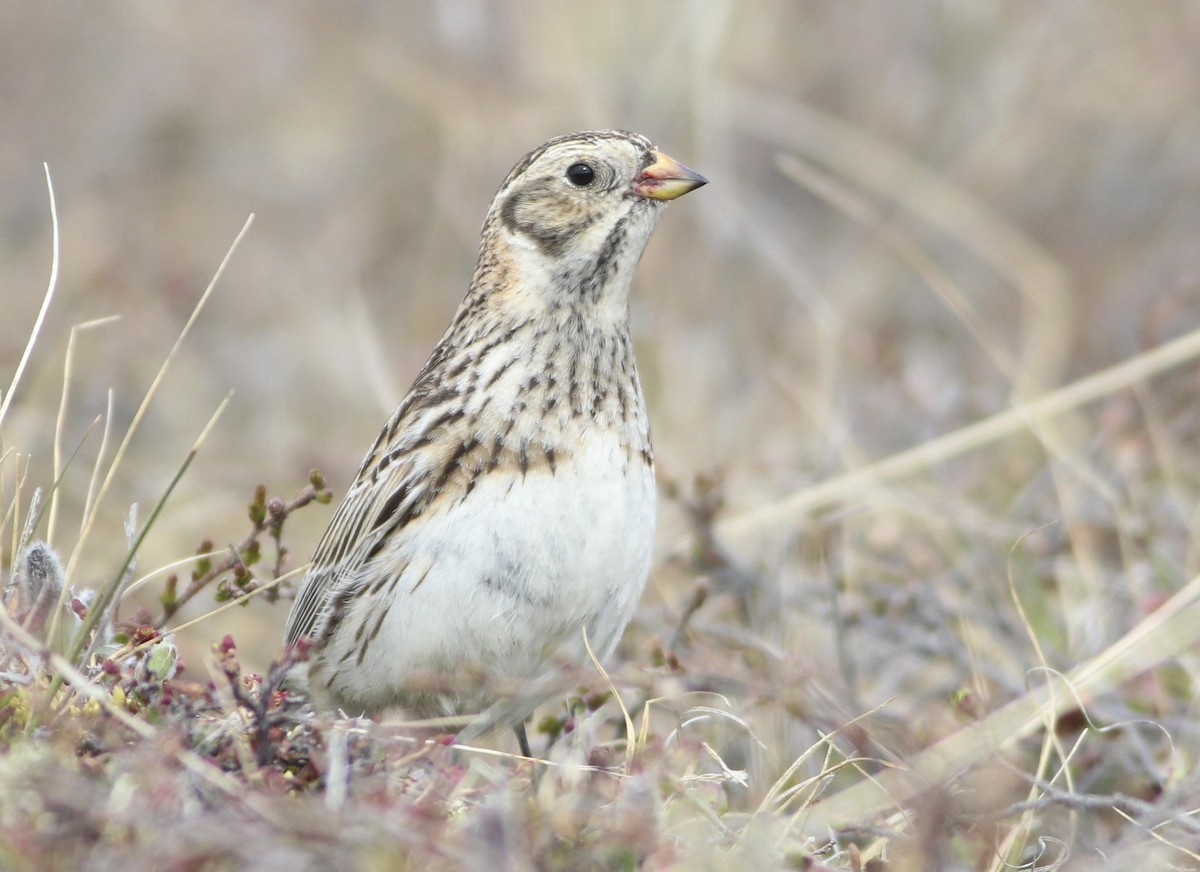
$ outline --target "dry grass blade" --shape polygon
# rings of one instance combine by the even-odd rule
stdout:
[[[33,531],[37,529],[41,522],[42,516],[54,505],[54,501],[60,490],[66,472],[73,463],[93,430],[100,420],[99,415],[89,425],[80,438],[66,463],[58,468],[54,480],[49,489],[49,503],[40,506],[31,504],[28,509],[24,530],[19,543],[22,549],[31,539]],[[51,541],[48,535],[46,541]]]
[[[164,574],[180,568],[194,564],[197,560],[211,558],[224,553],[224,549],[216,549],[209,551],[192,554],[158,567],[143,575],[123,588],[121,592],[122,599],[149,583],[156,578]],[[282,578],[276,579],[274,583],[278,583]],[[294,571],[286,577],[294,575]]]
[[[28,475],[28,457],[22,467],[20,454],[10,449],[3,458],[13,457],[13,494],[3,517],[0,521],[0,531],[12,523],[12,539],[10,551],[15,559],[20,549],[21,526],[17,522],[20,513],[22,489]],[[4,490],[4,480],[0,477],[0,493]],[[0,473],[3,473],[4,467],[0,465]]]
[[[788,154],[780,154],[775,161],[782,172],[810,192],[836,207],[862,225],[871,227],[882,242],[912,269],[921,276],[965,327],[1000,372],[1011,381],[1016,381],[1019,375],[1015,363],[990,324],[977,310],[936,260],[923,249],[912,235],[891,223],[879,227],[881,220],[878,210],[834,178],[808,162]]]
[[[112,389],[107,392],[106,410],[103,416],[104,426],[95,462],[92,469],[81,521],[81,535],[87,524],[95,499],[97,483],[109,441],[113,416],[113,405],[114,397]],[[56,632],[65,606],[69,597],[70,587],[64,584],[61,591],[58,606],[54,611],[49,630],[52,639]]]
[[[1113,811],[1128,821],[1131,825],[1141,828],[1151,837],[1164,845],[1181,853],[1200,866],[1200,853],[1186,846],[1169,841],[1153,829],[1147,828],[1122,809],[1114,806]]]
[[[856,498],[885,483],[889,483],[1026,430],[1035,430],[1040,421],[1058,416],[1137,384],[1200,357],[1200,330],[1195,330],[1176,339],[1032,400],[1016,404],[1012,408],[958,430],[774,502],[721,520],[716,525],[717,533],[735,545],[748,545],[782,531],[786,532],[807,514]],[[672,549],[672,553],[681,553],[687,544],[680,542]]]
[[[862,782],[825,799],[813,809],[805,824],[808,832],[818,835],[853,821],[864,821],[892,811],[932,785],[943,784],[976,763],[1057,719],[1061,714],[1167,660],[1185,653],[1200,642],[1200,575],[1110,647],[1060,678],[1065,690],[1053,680],[1022,695],[981,720],[937,742],[908,761],[907,769],[884,772],[873,782]]]
[[[610,676],[594,653],[590,643],[585,625],[582,630],[584,646],[590,659],[614,697],[620,709],[624,720],[626,736],[624,774],[630,774],[633,760],[637,750],[636,732],[631,716]]]
[[[86,644],[88,657],[101,641],[101,634],[96,631],[117,595],[121,584],[146,535],[153,526],[169,497],[198,452],[200,447],[229,402],[231,394],[225,398],[211,417],[131,544],[122,565],[107,585],[100,589],[88,609],[86,616],[72,638],[66,652],[66,661],[74,663],[78,662]],[[62,684],[64,676],[61,672],[56,672],[43,696],[47,702],[53,700]],[[26,733],[32,732],[38,726],[38,719],[31,716],[26,725]]]
[[[1045,731],[1039,758],[1035,771],[1039,779],[1044,778],[1046,770],[1054,758],[1062,762],[1058,771],[1064,778],[1069,790],[1074,791],[1074,777],[1069,762],[1075,750],[1068,752],[1063,748],[1053,725],[1057,712],[1046,712]],[[993,860],[991,872],[997,872],[1010,865],[1019,864],[1025,845],[1026,838],[1033,832],[1036,819],[1035,811],[1031,806],[1023,813],[1007,835],[1006,842]],[[1009,591],[1021,624],[1024,629],[1041,670],[1047,674],[1053,672],[1046,657],[1043,644],[1039,639],[1023,602],[1013,570],[1013,562],[1010,558],[1008,576]],[[1031,783],[1026,801],[1032,803],[1038,794],[1038,786]],[[1032,531],[1010,548],[1010,554],[1015,553],[1024,540],[1038,531]]]
[[[58,217],[52,182],[48,164],[44,164],[51,215],[53,248],[50,277],[41,308],[30,333],[24,350],[6,393],[0,399],[0,426],[1,428],[23,373],[39,335],[57,286],[60,262],[60,241]]]
[[[253,598],[269,591],[286,581],[305,572],[308,568],[308,564],[303,565],[262,585],[243,596],[222,604],[194,618],[164,630],[164,635],[173,635],[189,629],[197,625],[221,614],[235,607],[243,605]],[[144,643],[133,649],[131,653],[147,649],[157,643],[155,639]],[[196,559],[194,555],[182,562],[190,562]]]
[[[81,537],[88,524],[96,501],[101,469],[106,455],[112,428],[114,400],[114,393],[110,388],[107,392],[106,408],[103,415],[104,425],[100,444],[89,482],[80,524]]]
[[[228,405],[232,393],[224,398],[203,429],[174,475],[132,543],[121,566],[107,585],[102,588],[89,608],[87,616],[73,639],[67,654],[68,660],[75,661],[87,640],[91,637],[89,652],[95,648],[99,637],[92,634],[116,597],[120,586],[146,535],[153,526],[174,489],[198,453],[203,443]]]
[[[96,517],[98,508],[111,485],[140,423],[188,334],[215,288],[228,263],[253,222],[254,216],[250,215],[230,246],[159,369],[146,392],[121,442],[105,477],[85,519],[79,538],[67,565],[67,579],[72,578]]]
[[[811,745],[788,766],[776,779],[764,796],[753,814],[757,815],[783,811],[793,802],[795,796],[802,788],[798,785],[790,785],[794,778],[806,761],[820,749],[825,748],[827,762],[830,752],[840,752],[832,742],[838,734],[848,730],[854,725],[885,709],[892,700],[887,700],[842,725],[830,733],[822,735],[820,740]],[[855,765],[860,762],[867,763],[880,763],[886,761],[845,759],[837,764],[838,769],[848,763]],[[829,766],[824,766],[819,774],[802,783],[807,784],[826,776],[829,770]]]
[[[78,333],[119,320],[119,316],[110,316],[74,325],[71,329],[64,361],[63,384],[55,428],[53,454],[53,466],[55,478],[55,486],[51,494],[46,536],[46,541],[52,545],[55,540],[55,534],[60,492],[58,485],[65,470],[62,460],[62,437],[69,400],[69,389],[73,366],[74,352]]]
[[[1007,278],[1021,294],[1026,332],[1017,392],[1020,397],[1059,380],[1067,353],[1061,338],[1070,331],[1072,292],[1064,268],[1019,228],[940,173],[926,167],[894,147],[854,125],[814,108],[754,88],[732,87],[724,97],[736,119],[785,148],[803,150],[806,155],[838,170],[859,186],[887,196],[911,214],[967,247],[999,274]]]

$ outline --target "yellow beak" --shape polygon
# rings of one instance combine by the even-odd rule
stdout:
[[[659,151],[654,150],[655,161],[643,170],[635,180],[634,191],[639,197],[661,200],[672,200],[707,183],[707,179],[674,159]]]

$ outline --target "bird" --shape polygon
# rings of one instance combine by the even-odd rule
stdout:
[[[515,731],[523,755],[532,756],[523,724],[536,707],[564,690],[566,668],[611,656],[636,608],[650,569],[656,510],[654,460],[629,323],[630,287],[635,268],[667,203],[707,183],[703,176],[660,151],[645,136],[622,130],[593,130],[553,137],[518,161],[496,193],[483,224],[477,265],[465,297],[411,387],[370,448],[318,545],[294,600],[284,632],[288,647],[306,639],[308,684],[315,703],[355,717],[398,708],[418,718],[472,715],[460,738],[507,726]]]

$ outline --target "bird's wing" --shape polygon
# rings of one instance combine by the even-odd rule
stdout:
[[[429,417],[429,406],[410,393],[380,434],[363,463],[317,547],[290,614],[285,635],[289,646],[305,636],[320,642],[323,619],[332,598],[361,574],[357,571],[375,556],[396,532],[425,510],[436,492],[439,479],[432,472],[438,461],[437,452],[432,449],[431,431],[453,429],[447,421]],[[438,437],[453,440],[456,434],[442,432]]]
[[[381,432],[320,541],[287,622],[286,641],[290,646],[304,636],[320,643],[332,601],[354,594],[350,586],[366,583],[361,570],[397,533],[434,504],[446,505],[470,492],[481,473],[509,462],[523,474],[539,463],[552,471],[556,455],[548,448],[532,456],[523,442],[509,443],[514,421],[481,430],[478,414],[485,402],[469,414],[463,400],[474,388],[472,372],[483,355],[510,339],[525,323],[510,329],[498,321],[456,353],[454,347],[463,344],[453,335],[465,309],[461,310],[414,383],[413,388]]]
[[[302,637],[313,637],[331,595],[355,575],[357,570],[374,556],[396,530],[414,516],[414,506],[422,502],[422,496],[428,477],[414,474],[415,463],[394,464],[382,475],[374,479],[360,475],[347,493],[319,544],[289,617],[286,633],[286,644],[293,644]]]

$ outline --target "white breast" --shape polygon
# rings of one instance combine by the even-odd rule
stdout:
[[[638,603],[649,570],[655,519],[654,469],[621,445],[615,433],[597,429],[578,442],[569,461],[558,464],[553,474],[541,467],[524,475],[503,467],[483,476],[465,499],[444,511],[430,511],[411,522],[385,558],[390,565],[371,564],[365,571],[397,576],[397,582],[355,602],[352,622],[381,623],[360,668],[336,670],[330,689],[343,705],[372,710],[395,704],[398,690],[415,674],[484,675],[481,693],[442,701],[444,710],[473,709],[494,701],[486,684],[525,686],[517,699],[502,703],[504,711],[489,719],[494,722],[519,722],[544,698],[558,691],[559,658],[585,665],[584,628],[597,657],[610,655]],[[350,654],[351,634],[343,634],[325,655],[334,663]]]

